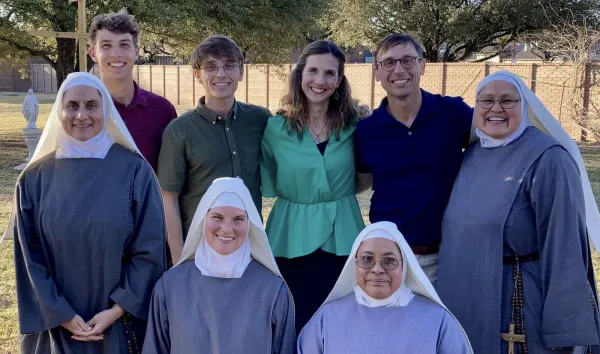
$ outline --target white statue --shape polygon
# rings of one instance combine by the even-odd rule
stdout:
[[[22,113],[27,123],[26,127],[23,129],[23,133],[28,150],[28,156],[25,161],[27,162],[31,159],[39,141],[42,131],[36,127],[36,123],[39,112],[39,104],[34,94],[32,89],[29,89],[22,106]],[[14,168],[18,170],[23,170],[27,163],[24,163]]]
[[[36,123],[39,111],[39,104],[34,94],[32,89],[29,89],[24,101],[22,108],[22,113],[25,119],[28,123],[26,128],[37,128]]]

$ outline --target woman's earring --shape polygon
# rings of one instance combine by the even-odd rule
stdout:
[[[339,98],[339,94],[337,90],[337,88],[333,96],[334,100],[338,100]]]

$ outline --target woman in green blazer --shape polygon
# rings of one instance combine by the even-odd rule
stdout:
[[[282,99],[283,106],[274,117],[269,119],[262,140],[261,177],[263,197],[278,197],[267,221],[266,231],[280,270],[294,297],[296,310],[296,327],[299,332],[330,292],[350,252],[354,239],[365,226],[355,194],[355,175],[353,135],[360,112],[358,105],[351,97],[349,84],[344,74],[345,55],[334,42],[321,40],[308,44],[291,74],[288,94]]]

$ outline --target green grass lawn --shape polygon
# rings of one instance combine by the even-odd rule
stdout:
[[[7,225],[12,203],[15,182],[19,172],[12,168],[23,163],[27,155],[27,149],[22,134],[22,130],[25,125],[25,121],[21,114],[21,106],[24,98],[24,94],[14,95],[0,93],[0,234],[4,231]],[[0,354],[18,353],[18,329],[13,262],[13,241],[5,241],[0,246]],[[583,145],[581,147],[597,200],[600,195],[600,145]],[[41,129],[44,125],[54,102],[54,95],[48,94],[40,94],[36,96],[40,104],[40,112],[37,124]],[[364,193],[358,197],[363,217],[367,220],[370,193]],[[272,205],[273,199],[266,199],[263,204],[263,215],[266,219]],[[594,253],[594,264],[597,272],[600,264],[600,257],[599,253]],[[186,106],[176,107],[180,114],[192,107]]]
[[[24,98],[23,94],[15,95],[0,94],[0,233],[3,233],[7,225],[12,204],[15,182],[19,172],[12,168],[23,163],[27,156],[27,148],[22,135],[22,130],[26,123],[21,113],[21,106]],[[17,314],[13,265],[13,241],[5,241],[0,246],[0,353],[18,353],[18,331]],[[54,95],[43,95],[37,95],[40,106],[40,112],[37,124],[40,128],[45,124],[54,100]]]

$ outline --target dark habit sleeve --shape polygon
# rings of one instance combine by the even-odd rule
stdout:
[[[562,147],[554,147],[547,150],[532,167],[532,178],[525,182],[530,184],[530,198],[535,215],[540,253],[540,267],[542,279],[543,312],[541,318],[541,336],[546,348],[571,347],[579,345],[597,345],[598,341],[594,311],[587,276],[589,266],[586,262],[589,248],[586,231],[584,199],[581,183],[576,164]]]
[[[132,201],[131,212],[133,216],[133,230],[126,243],[122,263],[120,286],[111,293],[110,298],[127,312],[138,318],[146,320],[148,315],[149,302],[154,285],[166,269],[166,228],[163,205],[159,188],[150,166],[141,159],[137,163],[132,189]]]
[[[14,251],[18,310],[20,328],[20,332],[24,334],[36,333],[51,329],[74,317],[76,313],[67,301],[58,291],[55,283],[48,270],[46,254],[40,241],[39,234],[35,227],[34,214],[34,206],[28,192],[26,174],[20,181],[16,189],[16,219],[14,232],[16,239],[14,245]]]

